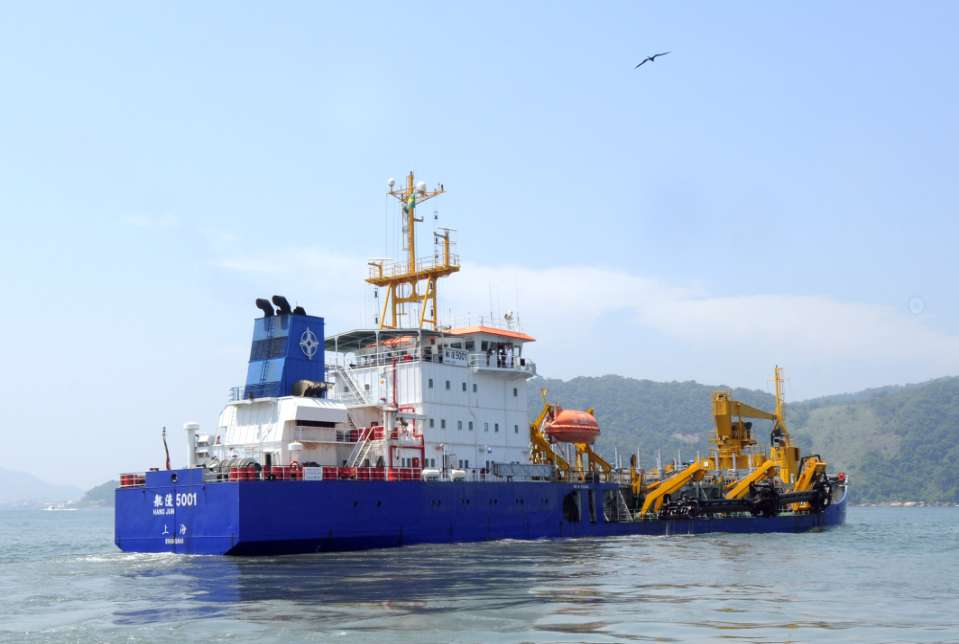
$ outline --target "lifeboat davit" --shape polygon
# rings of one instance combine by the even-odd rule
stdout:
[[[545,429],[546,434],[555,442],[570,443],[580,443],[593,444],[600,432],[598,424],[594,416],[585,411],[565,409],[560,411]]]

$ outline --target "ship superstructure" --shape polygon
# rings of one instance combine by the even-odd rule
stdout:
[[[435,230],[433,256],[417,256],[417,206],[446,191],[442,184],[431,191],[411,173],[400,187],[390,179],[388,194],[400,203],[404,259],[370,261],[367,282],[383,294],[374,325],[325,336],[325,320],[277,295],[255,301],[262,315],[255,319],[245,385],[233,389],[214,429],[204,432],[196,422],[184,425],[190,450],[188,467],[122,475],[116,501],[116,542],[123,550],[255,554],[351,549],[420,543],[494,539],[711,532],[793,532],[843,523],[847,488],[843,475],[827,476],[827,463],[817,455],[801,456],[787,430],[780,369],[776,368],[776,409],[770,412],[750,407],[718,391],[713,399],[714,447],[706,456],[642,471],[635,455],[627,466],[607,460],[592,447],[601,430],[591,410],[564,409],[543,395],[542,411],[530,423],[526,381],[537,372],[526,351],[534,338],[520,329],[513,316],[463,325],[444,324],[439,315],[439,280],[461,270],[450,228]],[[760,445],[752,428],[753,420],[772,422],[769,448]]]

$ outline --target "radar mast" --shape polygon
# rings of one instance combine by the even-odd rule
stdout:
[[[460,270],[459,256],[451,253],[451,230],[445,229],[434,233],[434,240],[439,246],[430,257],[416,257],[416,223],[423,223],[423,218],[416,216],[416,206],[446,191],[441,183],[433,190],[427,190],[425,182],[416,183],[414,173],[410,171],[404,188],[397,188],[394,180],[390,178],[388,194],[398,200],[402,206],[405,260],[395,261],[377,259],[369,262],[370,271],[366,281],[378,287],[386,287],[386,292],[379,320],[379,328],[399,328],[407,305],[416,306],[417,327],[431,329],[438,328],[437,280]]]

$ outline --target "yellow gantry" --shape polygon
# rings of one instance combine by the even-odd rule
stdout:
[[[530,426],[530,462],[536,464],[554,464],[561,480],[585,480],[587,475],[597,474],[609,481],[615,469],[586,443],[574,443],[575,453],[575,465],[571,464],[554,450],[544,431],[545,426],[561,411],[559,407],[548,402],[546,398],[548,391],[544,389],[540,392],[543,399],[543,407]],[[588,413],[593,415],[593,409],[589,408]]]
[[[427,189],[424,183],[416,184],[413,171],[408,174],[405,188],[395,188],[391,179],[389,194],[401,203],[404,221],[405,247],[407,254],[405,261],[391,262],[384,260],[373,260],[369,262],[370,270],[367,283],[387,288],[379,321],[380,328],[399,328],[405,304],[418,305],[418,328],[429,326],[435,330],[438,325],[437,280],[460,270],[459,257],[451,253],[450,230],[434,231],[434,238],[441,248],[430,257],[417,258],[415,225],[423,221],[423,217],[417,218],[415,213],[418,205],[446,191],[442,184],[432,190]]]

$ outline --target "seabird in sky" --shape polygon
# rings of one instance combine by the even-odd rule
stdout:
[[[665,55],[671,53],[668,51],[664,52],[653,54],[655,55],[648,56],[642,61],[634,67],[635,70],[647,62],[654,62],[657,57]]]

